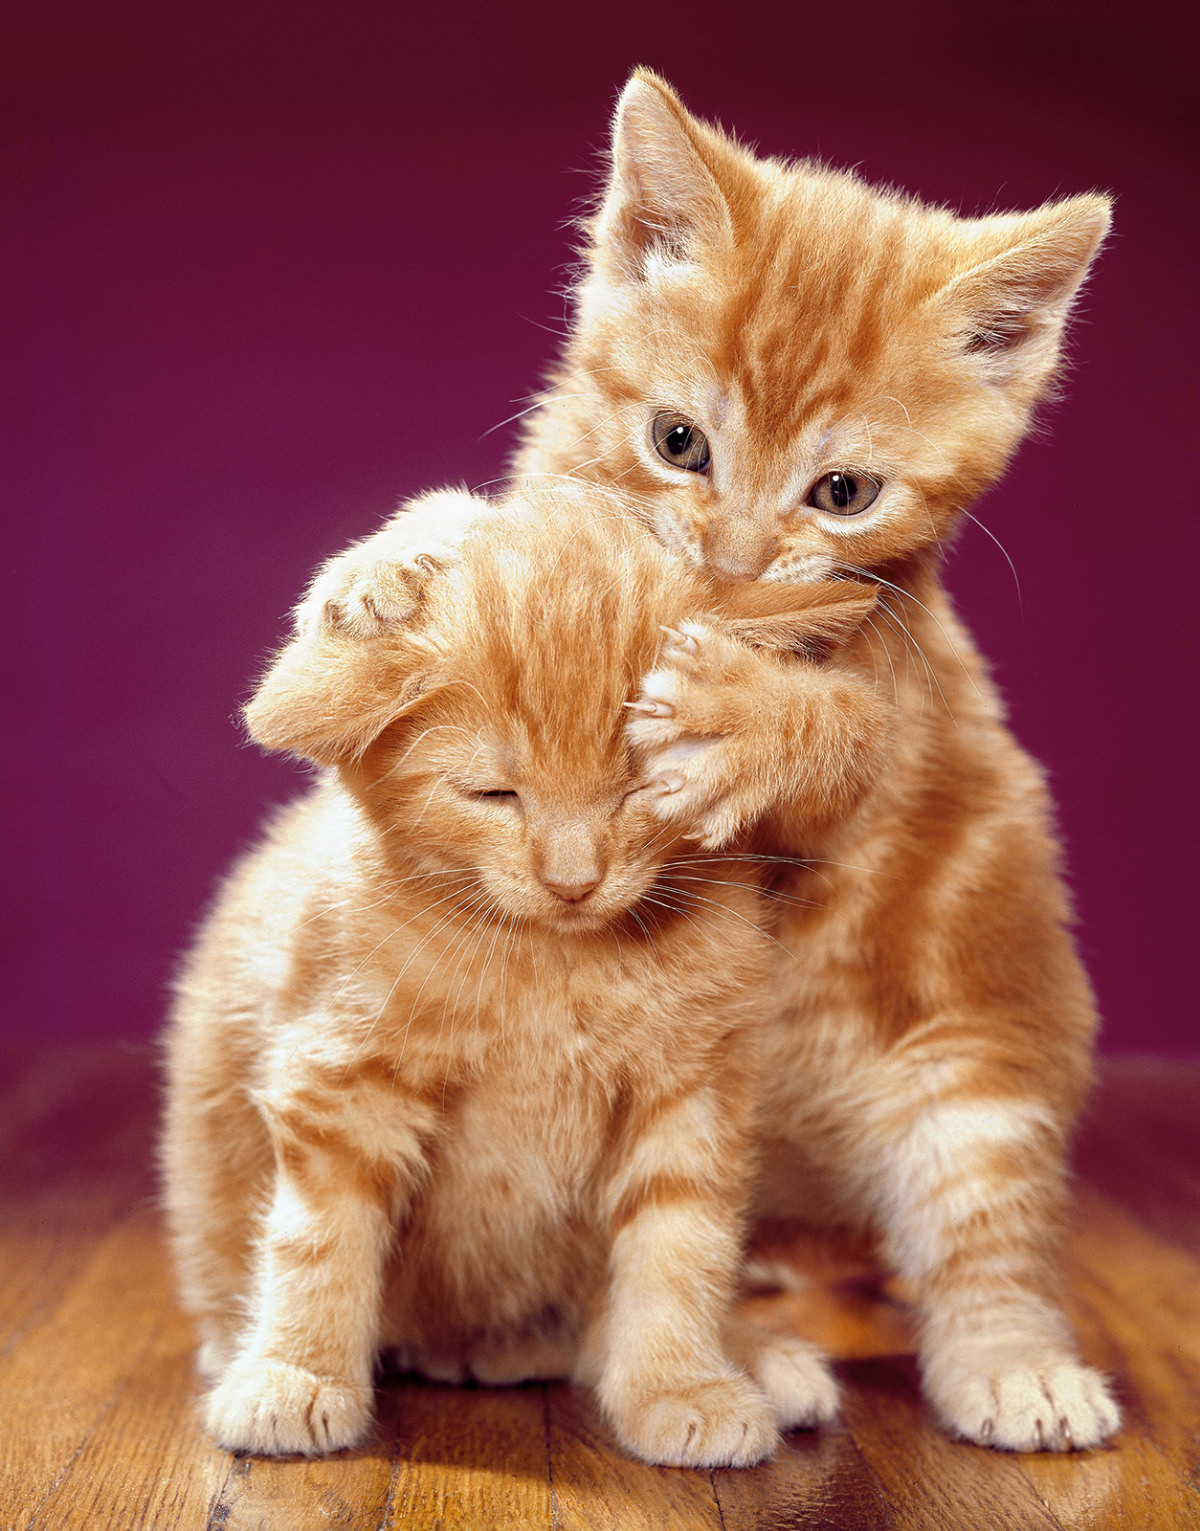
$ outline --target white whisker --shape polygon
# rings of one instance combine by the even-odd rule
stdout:
[[[1019,609],[1023,618],[1023,602],[1020,582],[1015,565],[1007,550],[991,530],[983,522],[964,507],[958,506],[958,511],[987,535],[1003,555],[1011,572],[1017,592]]]

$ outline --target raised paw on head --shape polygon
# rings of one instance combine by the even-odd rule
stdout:
[[[312,637],[332,631],[369,639],[414,617],[429,579],[455,562],[466,538],[494,510],[490,502],[461,490],[446,489],[430,492],[405,505],[377,533],[354,545],[324,565],[295,613],[297,634]]]
[[[673,824],[711,849],[723,844],[751,817],[767,805],[756,800],[757,774],[746,759],[753,746],[751,723],[762,659],[744,644],[700,622],[687,622],[679,629],[667,627],[655,667],[643,678],[636,699],[628,704],[627,736],[638,755],[653,811],[663,821]]]
[[[296,613],[297,632],[311,636],[323,631],[340,631],[356,638],[372,638],[411,619],[417,611],[426,580],[442,566],[431,553],[414,552],[401,558],[384,558],[370,554],[367,546],[352,548],[323,567]]]

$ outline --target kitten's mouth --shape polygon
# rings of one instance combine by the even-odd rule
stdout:
[[[570,929],[593,928],[608,921],[611,912],[605,909],[602,901],[595,900],[590,896],[576,901],[557,901],[552,910],[551,920],[562,928]]]
[[[588,917],[582,914],[575,916],[560,916],[547,919],[544,927],[548,935],[559,938],[567,944],[575,939],[592,938],[606,931],[611,923],[611,918],[607,915]]]

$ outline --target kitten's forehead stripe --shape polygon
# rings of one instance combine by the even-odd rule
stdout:
[[[487,545],[478,548],[472,563],[442,584],[455,604],[447,627],[455,633],[470,631],[470,645],[455,640],[449,663],[480,707],[483,738],[498,742],[494,757],[510,759],[517,778],[537,783],[549,794],[609,793],[627,781],[631,768],[624,736],[626,714],[622,704],[631,696],[635,678],[655,660],[666,592],[680,588],[679,577],[655,542],[626,517],[617,537],[603,501],[592,504],[592,519],[580,523],[578,508],[565,500],[560,488],[527,488],[528,515],[537,515],[543,536],[531,539],[520,516],[494,522]]]
[[[862,378],[878,368],[888,349],[890,308],[898,301],[909,301],[911,241],[903,223],[888,205],[864,199],[853,210],[854,248],[833,262],[821,247],[833,219],[848,217],[846,208],[822,207],[820,197],[811,197],[803,216],[808,226],[797,241],[795,208],[771,208],[737,253],[750,258],[733,283],[736,292],[723,313],[723,358],[745,401],[748,425],[768,439],[784,441],[814,419],[837,417],[861,394]],[[780,251],[791,251],[790,259],[782,259]]]

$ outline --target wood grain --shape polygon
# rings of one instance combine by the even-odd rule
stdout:
[[[769,1252],[808,1276],[798,1290],[747,1296],[744,1310],[762,1323],[806,1333],[834,1355],[845,1395],[842,1420],[823,1431],[791,1433],[773,1461],[751,1470],[710,1473],[648,1468],[617,1453],[588,1399],[564,1384],[500,1390],[442,1388],[390,1377],[380,1386],[376,1432],[363,1448],[320,1461],[236,1459],[208,1444],[197,1421],[192,1328],[176,1306],[155,1207],[153,1160],[156,1084],[149,1050],[84,1050],[0,1054],[0,1132],[4,1169],[0,1230],[0,1531],[49,1531],[78,1527],[148,1531],[387,1531],[400,1527],[751,1531],[821,1526],[849,1531],[1084,1531],[1200,1531],[1200,1065],[1136,1059],[1108,1066],[1079,1145],[1076,1209],[1067,1252],[1068,1299],[1086,1355],[1115,1378],[1127,1425],[1112,1449],[1073,1456],[1004,1456],[946,1440],[930,1421],[916,1385],[912,1317],[898,1288],[881,1282],[851,1253],[777,1230]]]
[[[548,1426],[549,1460],[555,1512],[554,1526],[576,1531],[624,1531],[628,1525],[719,1527],[720,1517],[711,1473],[685,1469],[652,1468],[616,1453],[587,1400],[563,1384],[548,1388]],[[637,1506],[638,1520],[630,1521],[631,1506]]]

